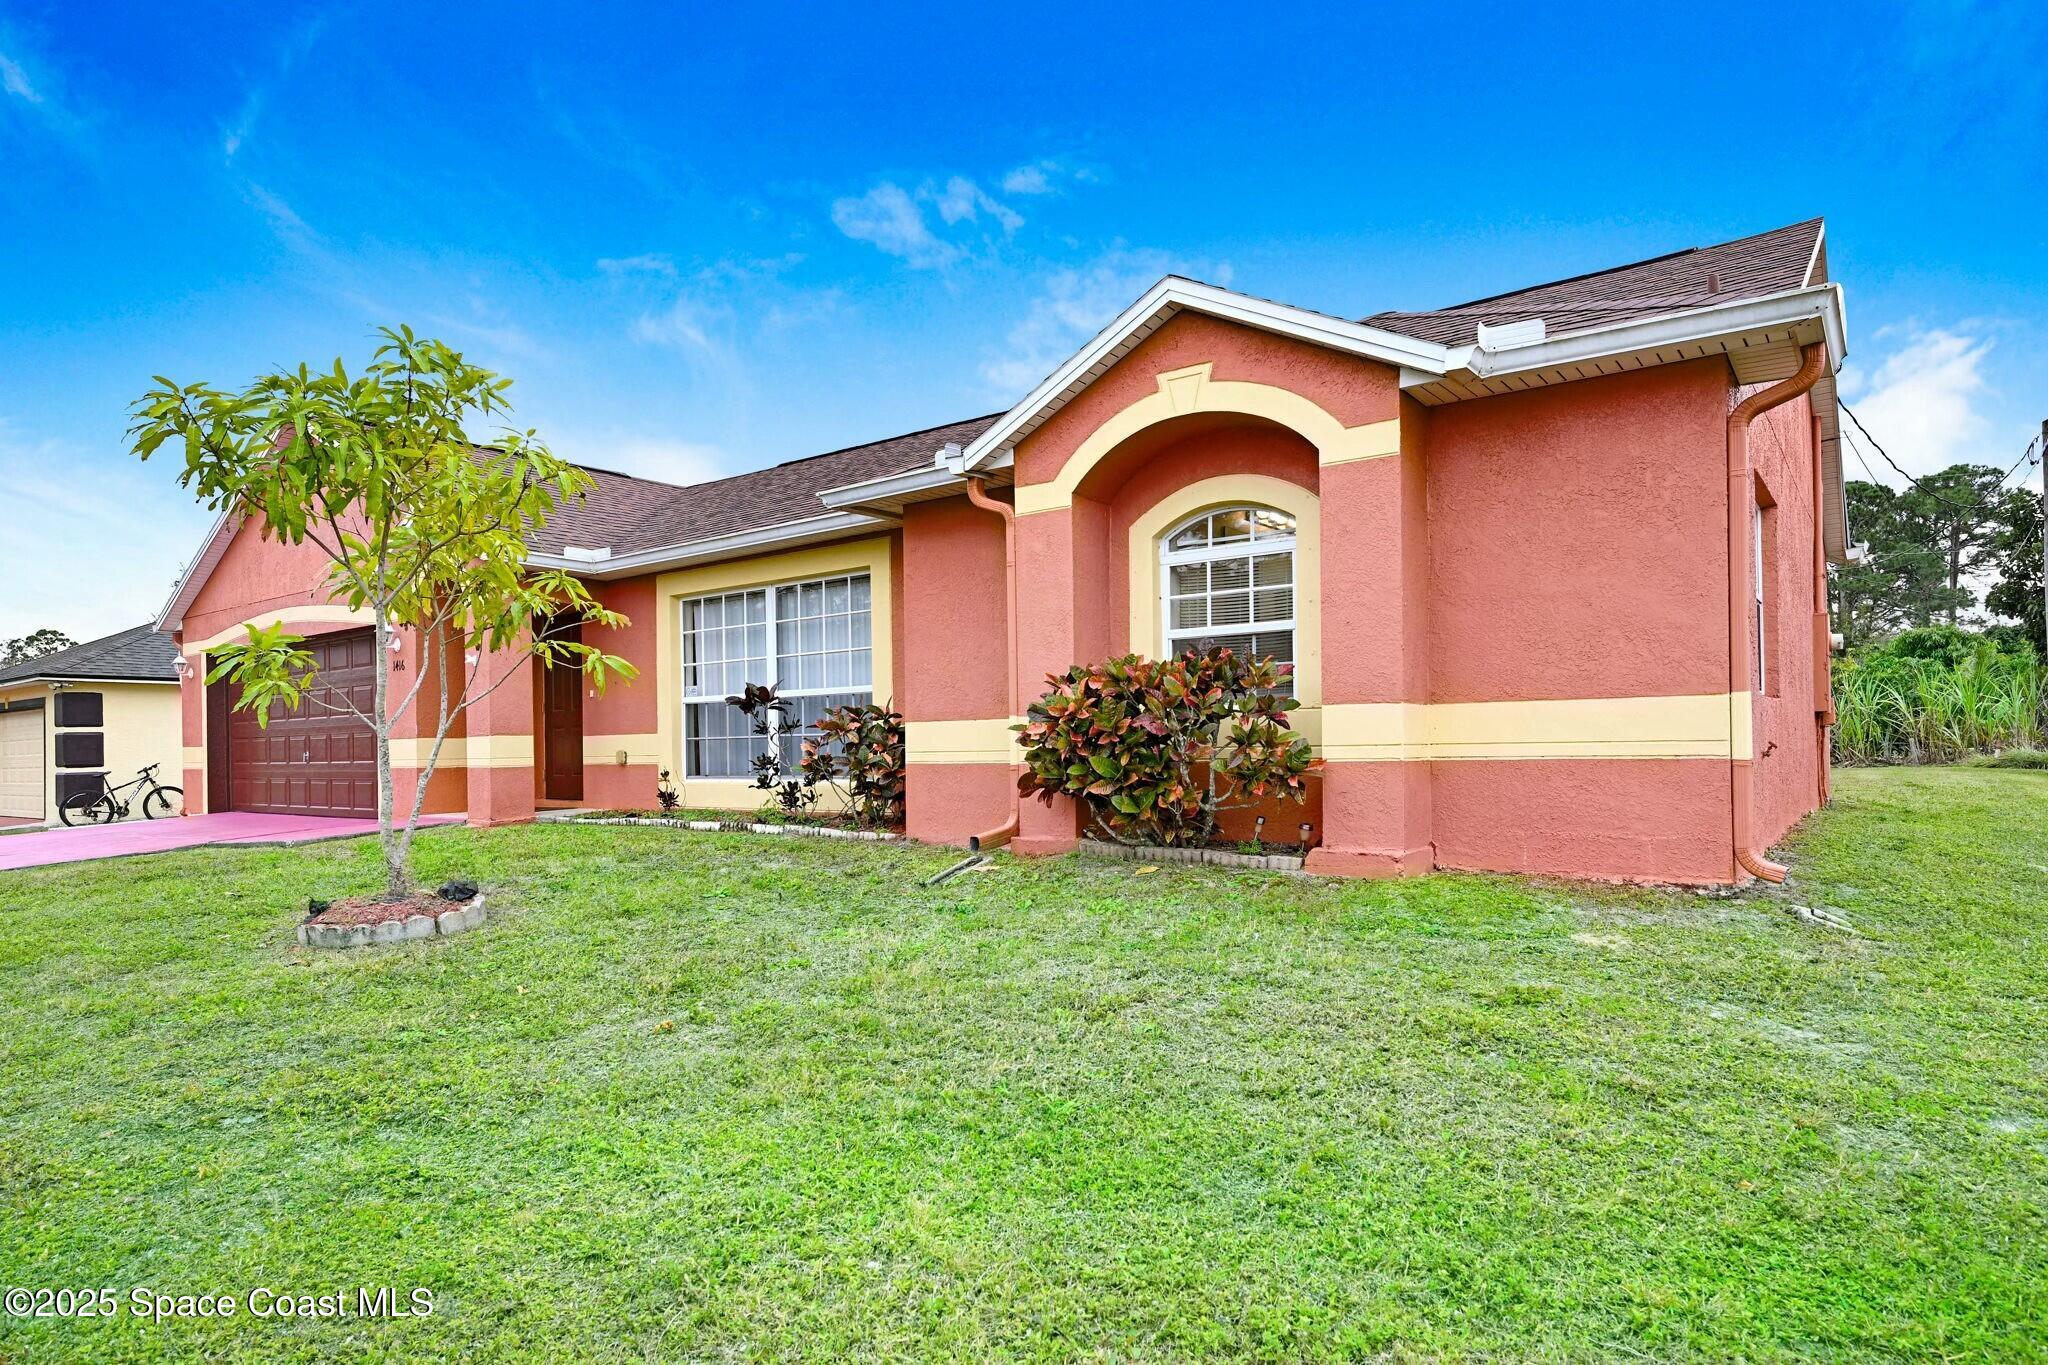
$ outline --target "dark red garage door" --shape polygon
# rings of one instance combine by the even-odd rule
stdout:
[[[349,713],[338,698],[342,697],[366,715],[372,710],[376,660],[372,631],[365,629],[311,637],[305,646],[317,659],[317,680],[296,712],[274,707],[267,728],[259,727],[253,713],[236,710],[229,712],[228,759],[232,810],[340,817],[374,817],[376,813],[376,772],[374,738],[369,727]]]

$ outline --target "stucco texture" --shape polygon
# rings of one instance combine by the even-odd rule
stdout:
[[[101,694],[102,726],[57,730],[55,692],[48,682],[35,682],[0,688],[0,702],[43,700],[40,716],[43,750],[44,805],[41,820],[57,821],[57,779],[62,771],[56,766],[58,734],[99,733],[103,736],[103,764],[77,772],[105,771],[114,786],[133,780],[144,765],[158,764],[157,779],[163,784],[184,787],[183,776],[179,689],[169,684],[92,681],[70,685],[66,690]],[[133,802],[137,793],[129,792],[126,797]]]

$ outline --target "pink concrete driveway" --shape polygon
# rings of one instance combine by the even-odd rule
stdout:
[[[0,871],[158,852],[212,844],[292,844],[376,833],[376,821],[236,812],[152,820],[134,820],[113,825],[55,829],[0,837]],[[421,825],[457,822],[461,816],[423,816]]]

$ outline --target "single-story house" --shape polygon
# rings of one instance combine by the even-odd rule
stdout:
[[[152,624],[147,624],[0,669],[0,823],[57,821],[59,803],[76,791],[98,791],[103,777],[117,785],[132,779],[145,764],[159,764],[158,779],[171,786],[179,782],[182,747],[177,646]]]
[[[1431,311],[1336,317],[1172,276],[1161,280],[1010,409],[684,488],[593,469],[596,485],[531,539],[531,563],[577,573],[631,624],[590,639],[639,666],[638,681],[596,697],[571,674],[502,687],[472,715],[426,803],[483,824],[526,819],[548,802],[648,807],[667,768],[690,806],[755,807],[745,776],[757,741],[719,700],[749,681],[779,681],[808,719],[840,698],[891,698],[907,720],[909,833],[933,842],[1008,837],[1026,855],[1073,848],[1081,823],[1070,803],[1018,802],[1012,724],[1052,672],[1131,651],[1154,656],[1208,639],[1293,662],[1297,725],[1326,761],[1306,807],[1276,812],[1280,829],[1311,823],[1314,870],[1370,876],[1457,867],[1700,883],[1783,875],[1762,852],[1826,796],[1829,711],[1825,562],[1848,553],[1833,383],[1847,338],[1819,220]],[[273,543],[233,516],[221,520],[159,622],[193,663],[251,622],[281,621],[314,638],[331,686],[366,686],[375,669],[418,667],[418,640],[377,659],[359,617],[323,596],[318,555]],[[195,667],[184,682],[184,765],[190,806],[364,815],[373,806],[369,745],[346,721],[306,715],[257,731]]]

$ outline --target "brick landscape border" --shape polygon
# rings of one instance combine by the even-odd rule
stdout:
[[[1302,856],[1274,854],[1253,855],[1215,849],[1150,846],[1130,846],[1083,838],[1079,845],[1082,850],[1094,855],[1147,862],[1202,863],[1250,869],[1302,873],[1304,860]]]
[[[578,817],[558,822],[570,824],[656,827],[704,832],[744,833],[879,842],[903,842],[904,835],[886,831],[851,830],[825,826],[785,825],[758,822],[685,820],[659,817]]]
[[[484,896],[479,894],[467,902],[434,914],[420,913],[405,918],[369,924],[324,924],[315,920],[302,923],[298,928],[298,941],[303,946],[319,948],[342,948],[404,942],[438,936],[450,936],[476,928],[484,922]]]

